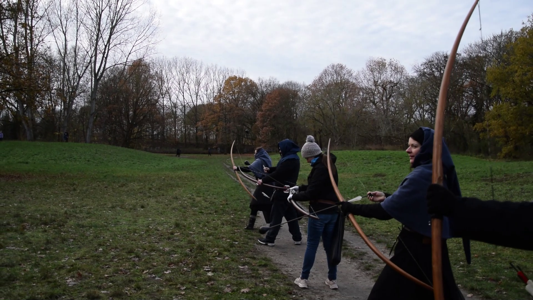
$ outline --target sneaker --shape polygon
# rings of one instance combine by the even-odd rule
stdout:
[[[325,284],[329,286],[331,290],[337,290],[338,288],[338,286],[335,280],[332,280],[326,279]]]
[[[294,245],[301,245],[302,243],[301,239],[300,241],[294,241]]]
[[[303,289],[307,289],[308,287],[308,280],[306,279],[302,279],[299,277],[295,279],[294,282],[296,284],[301,288]]]
[[[263,245],[266,245],[271,247],[275,246],[275,243],[274,242],[270,242],[263,238],[259,238],[261,239],[258,239],[258,242]]]

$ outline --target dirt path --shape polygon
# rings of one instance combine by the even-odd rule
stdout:
[[[327,267],[325,253],[321,244],[317,253],[316,260],[310,275],[308,289],[300,289],[295,285],[295,298],[312,300],[325,299],[331,300],[360,299],[367,299],[374,283],[374,279],[384,266],[383,262],[373,253],[359,236],[347,230],[344,237],[346,247],[356,253],[352,258],[347,258],[345,254],[338,268],[337,282],[339,286],[339,290],[331,290],[323,283],[327,277]],[[286,225],[282,226],[273,248],[259,244],[255,247],[262,253],[271,259],[289,278],[291,282],[300,275],[304,255],[306,247],[306,221],[300,221],[303,235],[303,245],[294,245]],[[464,299],[480,300],[484,299],[463,291]],[[388,254],[384,246],[375,244],[383,253]]]

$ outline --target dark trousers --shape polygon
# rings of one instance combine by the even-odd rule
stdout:
[[[283,216],[288,222],[289,232],[290,232],[294,241],[301,241],[302,237],[298,222],[299,220],[298,216],[295,209],[288,201],[284,200],[274,200],[272,207],[271,214],[271,219],[270,226],[272,227],[267,233],[265,239],[270,242],[274,242],[279,232],[281,226],[278,225],[282,223]]]
[[[270,224],[271,220],[271,206],[267,207],[269,208],[260,209],[262,208],[252,207],[251,206],[250,212],[250,216],[257,216],[258,211],[262,211],[264,219],[267,224]]]
[[[265,221],[268,225],[271,221],[271,213],[273,200],[272,202],[270,198],[273,195],[274,191],[272,188],[260,185],[255,188],[253,195],[255,197],[251,199],[249,207],[251,211],[250,215],[256,216],[258,211],[262,211]]]

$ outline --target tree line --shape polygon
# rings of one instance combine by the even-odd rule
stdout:
[[[280,82],[274,78],[251,80],[243,71],[205,64],[195,59],[155,57],[151,56],[156,40],[155,12],[146,11],[146,0],[0,0],[0,127],[6,139],[61,141],[64,132],[70,132],[70,141],[104,143],[118,146],[156,151],[178,147],[226,152],[233,141],[248,151],[259,145],[274,150],[281,139],[289,138],[302,145],[307,134],[313,134],[321,146],[330,138],[337,149],[401,149],[405,147],[407,136],[419,126],[433,127],[440,85],[448,57],[448,53],[436,52],[427,57],[410,72],[395,59],[370,58],[362,70],[353,70],[340,63],[329,65],[309,84],[292,81]],[[448,93],[444,132],[447,143],[454,151],[463,153],[527,159],[533,147],[533,14],[520,30],[504,31],[464,47],[456,59]]]

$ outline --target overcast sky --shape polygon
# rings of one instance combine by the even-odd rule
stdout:
[[[436,52],[449,52],[473,1],[455,0],[267,0],[150,0],[158,14],[160,42],[157,47],[158,54],[167,58],[178,57],[188,57],[205,63],[244,71],[247,76],[254,80],[273,77],[282,82],[289,80],[309,84],[330,64],[343,64],[355,71],[362,70],[370,58],[396,59],[411,73],[413,66]],[[459,48],[509,29],[519,30],[533,12],[533,0],[480,0],[480,6],[474,12],[467,27]]]

